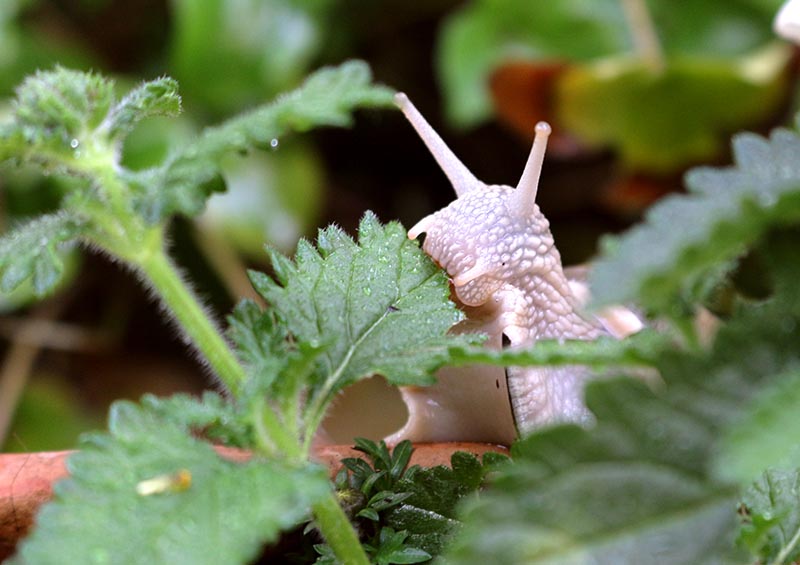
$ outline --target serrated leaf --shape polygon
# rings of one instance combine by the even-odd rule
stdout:
[[[728,430],[720,446],[720,453],[716,460],[717,472],[720,476],[741,482],[746,482],[755,478],[767,467],[794,468],[800,467],[800,423],[797,416],[800,412],[800,371],[794,370],[786,374],[775,376],[773,385],[764,388]]]
[[[109,133],[112,138],[117,138],[125,135],[141,120],[154,116],[177,116],[181,110],[181,101],[178,91],[178,84],[175,80],[168,77],[161,78],[145,82],[131,91],[118,103],[111,110],[106,120]]]
[[[262,390],[268,390],[286,363],[285,356],[290,353],[286,340],[286,330],[280,327],[270,313],[265,313],[253,302],[249,300],[244,300],[235,307],[234,311],[228,318],[229,328],[228,332],[232,340],[236,345],[239,356],[246,365],[249,373],[253,379],[257,379]]]
[[[408,543],[433,555],[439,555],[454,536],[462,524],[456,519],[456,507],[466,497],[475,493],[482,484],[487,470],[474,455],[457,451],[451,458],[451,467],[441,466],[419,470],[410,476],[405,477],[396,483],[395,491],[408,493],[402,505],[387,514],[385,523],[397,530],[408,531]]]
[[[237,409],[233,402],[214,392],[206,391],[198,398],[185,394],[178,394],[168,397],[159,397],[147,394],[141,398],[141,406],[158,417],[169,421],[179,426],[187,432],[201,435],[205,438],[233,447],[249,447],[253,445],[252,432],[249,428],[248,415]]]
[[[113,405],[109,433],[89,436],[69,463],[71,477],[57,484],[55,500],[44,507],[39,516],[37,529],[23,544],[13,563],[49,564],[110,562],[150,564],[154,563],[233,564],[250,562],[257,554],[262,544],[274,540],[280,531],[295,526],[307,517],[309,506],[327,494],[330,488],[323,471],[316,468],[290,468],[281,462],[254,459],[246,463],[234,463],[221,458],[210,445],[193,438],[180,426],[132,403],[123,402]]]
[[[42,296],[53,290],[59,281],[63,272],[63,264],[59,252],[60,247],[76,239],[82,233],[82,224],[78,218],[63,212],[45,215],[20,226],[0,239],[0,290],[6,293],[11,292],[26,280],[31,278],[36,296]]]
[[[455,366],[477,364],[487,364],[499,366],[584,365],[596,368],[631,366],[653,366],[661,352],[674,347],[674,343],[668,335],[650,330],[645,330],[621,340],[603,337],[593,341],[569,341],[547,340],[538,341],[533,348],[508,348],[497,351],[478,346],[451,348],[451,360],[449,364]]]
[[[392,90],[373,84],[369,67],[361,61],[351,61],[334,68],[324,68],[311,75],[298,89],[283,95],[273,102],[233,118],[219,126],[207,129],[200,138],[172,155],[160,170],[144,172],[138,184],[142,193],[142,209],[146,208],[153,221],[176,213],[191,216],[198,214],[215,185],[210,185],[220,174],[219,164],[222,157],[233,153],[268,147],[273,140],[293,131],[302,131],[321,126],[349,126],[352,122],[352,112],[358,108],[377,107],[393,107]]]
[[[529,477],[542,474],[542,468],[518,462],[508,468],[514,470],[495,483],[492,493],[471,504],[464,516],[465,524],[448,557],[448,562],[459,563],[501,562],[506,563],[636,563],[645,558],[648,563],[695,564],[713,560],[713,552],[731,543],[730,535],[734,519],[735,491],[709,488],[707,484],[668,469],[633,461],[628,463],[580,465],[532,484]]]
[[[320,232],[322,254],[306,242],[300,242],[294,265],[279,259],[281,283],[258,273],[250,275],[255,287],[299,341],[325,346],[319,370],[309,385],[308,401],[311,406],[325,407],[334,394],[345,386],[370,375],[381,374],[394,384],[423,384],[433,382],[432,372],[448,359],[448,347],[472,342],[475,338],[444,336],[449,328],[463,316],[448,299],[449,290],[446,278],[421,251],[416,243],[409,241],[402,226],[394,222],[382,227],[374,215],[368,213],[360,223],[358,245],[334,226]]]
[[[746,511],[743,528],[740,538],[763,563],[793,563],[800,557],[800,547],[797,546],[795,538],[800,530],[800,475],[796,469],[791,471],[772,469],[765,472],[744,494],[742,501]],[[789,544],[795,541],[795,547],[791,548]],[[778,562],[777,557],[782,553],[782,559]]]
[[[17,90],[14,112],[17,127],[21,129],[27,142],[45,142],[51,139],[64,143],[64,148],[68,150],[70,140],[98,127],[107,114],[113,102],[113,82],[97,74],[70,70],[57,66],[53,71],[39,71],[25,80]]]
[[[465,525],[449,558],[455,563],[481,563],[488,559],[508,563],[572,563],[589,559],[602,563],[639,563],[644,555],[653,563],[737,562],[732,547],[736,502],[740,485],[718,474],[720,441],[762,389],[800,361],[798,324],[777,325],[775,321],[792,310],[781,295],[765,303],[743,307],[719,332],[711,351],[661,351],[656,364],[663,382],[652,387],[631,379],[596,380],[585,388],[585,402],[596,419],[591,427],[560,426],[534,433],[513,446],[513,464],[499,467],[496,482],[462,515]]]
[[[590,282],[596,302],[600,304],[637,302],[657,312],[669,313],[681,299],[692,301],[697,298],[696,288],[703,287],[704,280],[757,241],[770,227],[788,224],[800,218],[800,138],[795,131],[777,129],[767,140],[753,134],[740,134],[733,139],[734,166],[720,169],[700,168],[692,170],[685,179],[690,194],[665,198],[648,211],[645,222],[622,235],[595,264],[590,275]]]
[[[691,564],[720,559],[729,552],[733,535],[736,488],[704,476],[702,462],[707,458],[711,435],[685,410],[670,406],[641,385],[625,380],[592,383],[587,390],[587,405],[596,415],[598,422],[590,431],[573,425],[561,426],[532,435],[513,446],[513,464],[502,467],[488,492],[469,505],[462,517],[465,523],[449,557],[455,563],[479,563],[493,555],[492,559],[506,563],[576,563],[588,560],[599,563],[637,563],[643,558],[652,563]]]

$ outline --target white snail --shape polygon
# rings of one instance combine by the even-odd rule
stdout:
[[[542,339],[594,339],[603,334],[620,338],[639,330],[643,324],[633,312],[619,306],[594,317],[584,317],[579,310],[588,298],[587,285],[565,274],[547,222],[535,201],[550,125],[539,122],[533,146],[518,186],[487,185],[478,180],[451,151],[403,93],[394,98],[453,185],[458,198],[447,207],[420,220],[408,233],[411,240],[426,232],[423,248],[450,275],[457,299],[468,317],[453,330],[459,332],[483,332],[489,335],[488,347],[500,349],[506,340],[512,347],[530,346]],[[583,385],[590,374],[586,367],[531,368],[498,367],[445,368],[437,374],[438,383],[431,387],[406,387],[401,390],[410,415],[402,429],[388,438],[391,443],[406,439],[418,442],[445,441],[477,441],[509,444],[519,435],[542,425],[560,421],[584,422],[589,416],[582,400]]]

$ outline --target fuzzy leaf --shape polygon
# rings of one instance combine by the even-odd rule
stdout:
[[[383,227],[372,213],[367,213],[360,223],[358,244],[337,227],[320,230],[317,249],[304,241],[299,244],[295,260],[291,262],[276,252],[271,253],[277,281],[261,273],[251,273],[253,284],[299,341],[324,347],[319,369],[310,384],[308,403],[325,406],[335,393],[347,385],[372,374],[381,374],[394,384],[427,384],[433,381],[432,372],[447,360],[449,347],[474,342],[474,337],[444,336],[449,328],[463,316],[448,299],[449,291],[447,280],[415,243],[409,241],[402,226],[392,222]]]
[[[79,72],[57,67],[52,71],[40,71],[26,79],[17,89],[12,122],[0,127],[0,162],[11,159],[31,160],[47,168],[62,167],[66,164],[74,164],[74,155],[77,147],[88,140],[88,136],[102,123],[114,101],[113,82],[95,74]]]
[[[775,383],[761,391],[728,431],[720,446],[720,454],[716,462],[718,475],[744,482],[751,480],[760,474],[765,467],[800,468],[800,423],[797,416],[800,412],[800,372],[796,369],[786,374],[775,376]]]
[[[140,207],[152,221],[177,213],[193,216],[200,211],[211,191],[219,189],[220,161],[226,155],[269,146],[270,142],[293,131],[304,131],[321,126],[349,126],[352,122],[352,113],[359,107],[393,107],[392,91],[385,87],[372,84],[370,68],[361,61],[351,61],[334,68],[323,68],[312,75],[297,89],[280,97],[273,102],[233,118],[219,126],[207,129],[198,140],[182,148],[168,159],[164,166],[157,170],[141,173],[137,183],[142,194]]]
[[[177,116],[181,110],[181,101],[178,91],[178,82],[168,77],[164,77],[151,81],[145,82],[130,92],[112,109],[107,119],[111,136],[115,138],[127,134],[141,120],[154,116]]]
[[[796,131],[777,129],[768,140],[752,134],[740,134],[733,140],[735,166],[720,169],[700,168],[692,170],[685,179],[690,194],[669,196],[650,209],[645,222],[608,244],[604,255],[595,265],[590,275],[595,301],[600,304],[623,303],[634,300],[658,312],[669,313],[681,299],[691,301],[698,298],[698,289],[728,261],[734,259],[772,227],[788,224],[800,218],[800,137]]]
[[[200,398],[184,394],[176,394],[170,397],[159,397],[149,394],[142,397],[141,405],[156,416],[180,426],[189,432],[200,434],[204,437],[227,446],[236,447],[251,447],[253,443],[252,436],[246,414],[238,410],[234,403],[215,392],[205,391]]]
[[[290,352],[286,340],[286,330],[280,327],[270,313],[264,313],[253,301],[245,300],[237,305],[233,313],[228,318],[229,328],[228,332],[232,340],[237,346],[240,358],[244,362],[251,378],[259,380],[259,385],[264,390],[268,390],[286,363],[285,357]]]
[[[11,292],[26,280],[32,277],[33,289],[37,296],[43,296],[52,290],[60,280],[64,267],[59,252],[59,248],[77,238],[81,233],[82,228],[80,220],[64,212],[55,214],[45,215],[20,226],[0,239],[0,290],[6,293]]]
[[[329,485],[323,471],[317,468],[290,468],[280,462],[254,459],[246,463],[234,463],[221,458],[210,445],[192,438],[182,427],[132,403],[119,402],[112,409],[109,434],[90,435],[69,462],[71,477],[57,484],[55,500],[44,507],[39,516],[37,529],[23,544],[13,563],[48,564],[114,562],[134,564],[168,563],[233,564],[252,562],[263,543],[275,540],[280,531],[295,526],[307,517],[310,505],[328,493]]]
[[[40,71],[27,78],[16,91],[16,99],[14,111],[17,126],[22,130],[27,142],[45,141],[51,138],[67,142],[87,131],[91,131],[100,125],[110,109],[114,99],[112,82],[99,75],[57,67],[52,71]]]
[[[638,563],[645,554],[654,563],[732,562],[730,553],[735,529],[735,509],[739,485],[717,471],[721,437],[736,424],[756,395],[780,375],[800,363],[800,326],[795,322],[782,326],[774,321],[795,308],[779,295],[769,302],[744,308],[720,331],[711,351],[663,351],[655,364],[664,382],[653,388],[634,380],[621,378],[592,381],[585,390],[586,403],[597,421],[590,427],[560,426],[537,432],[518,442],[512,452],[514,463],[499,470],[497,482],[462,515],[465,525],[450,556],[453,563],[480,563],[488,560],[510,563],[569,563],[589,559],[602,563]]]
[[[796,545],[786,553],[781,561],[775,561],[779,553],[784,551],[800,530],[800,475],[797,470],[789,471],[772,469],[765,472],[743,495],[743,504],[746,511],[743,528],[739,541],[749,547],[753,553],[759,557],[761,563],[793,563],[800,557],[800,546]]]
[[[661,352],[674,346],[672,340],[664,334],[649,330],[645,330],[621,340],[610,338],[602,338],[592,341],[584,341],[572,340],[564,342],[556,340],[543,340],[528,348],[508,348],[498,351],[478,346],[451,348],[451,360],[449,364],[455,366],[477,364],[504,366],[571,365],[579,364],[596,368],[630,366],[653,366]]]

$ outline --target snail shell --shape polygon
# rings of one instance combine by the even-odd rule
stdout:
[[[422,249],[450,275],[455,298],[468,317],[452,331],[487,333],[487,348],[532,347],[539,339],[595,339],[603,334],[623,337],[644,327],[635,313],[619,306],[597,316],[587,317],[580,310],[590,296],[586,284],[576,276],[570,277],[564,270],[547,221],[535,201],[550,125],[538,122],[531,152],[517,187],[482,184],[456,157],[403,93],[398,93],[395,101],[411,122],[454,187],[457,197],[450,205],[422,219],[407,232],[411,240],[426,232]],[[443,441],[479,441],[509,444],[518,436],[543,425],[561,421],[586,422],[589,416],[582,399],[584,382],[592,376],[586,367],[488,367],[445,368],[437,374],[437,384],[430,387],[406,387],[401,390],[410,414],[406,425],[387,439],[392,442],[408,439],[418,442]]]

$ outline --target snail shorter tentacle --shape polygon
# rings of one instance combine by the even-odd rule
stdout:
[[[512,208],[518,215],[525,216],[533,212],[547,144],[548,139],[552,131],[551,127],[547,122],[541,121],[536,124],[535,131],[535,137],[529,157],[522,175],[515,191],[513,199],[515,204]]]

